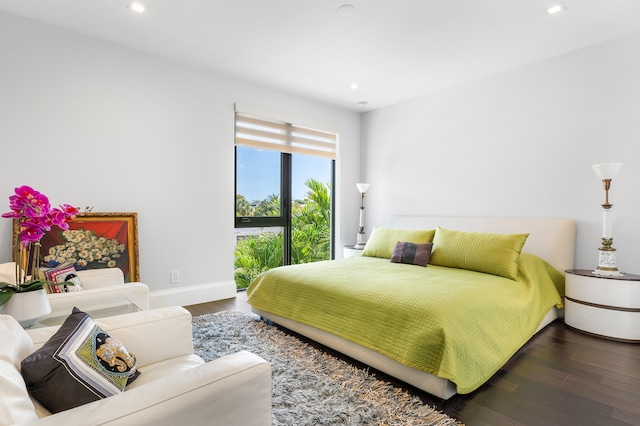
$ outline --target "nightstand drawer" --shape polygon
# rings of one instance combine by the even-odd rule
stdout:
[[[606,337],[636,342],[640,342],[640,312],[627,311],[603,308],[572,301],[568,297],[565,302],[565,323],[570,326],[580,330]]]
[[[591,303],[616,307],[631,308],[636,308],[640,310],[640,282],[621,279],[614,279],[602,278],[595,275],[591,277],[571,274],[566,274],[565,291],[566,295],[578,300]]]

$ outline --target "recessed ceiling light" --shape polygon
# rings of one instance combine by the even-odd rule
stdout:
[[[355,7],[353,5],[349,4],[343,4],[345,5],[341,5],[338,9],[338,14],[341,16],[348,16],[352,15],[355,11]]]
[[[354,83],[350,85],[350,88],[356,90],[354,89],[359,89],[361,86],[358,84]]]
[[[142,4],[138,2],[129,2],[128,6],[127,7],[133,11],[140,13],[144,13],[146,9],[146,7]]]
[[[550,15],[552,15],[563,11],[567,9],[567,7],[563,2],[556,4],[544,10]]]
[[[358,102],[357,105],[359,107],[363,107],[367,106],[368,102],[364,101],[360,101],[362,102]]]

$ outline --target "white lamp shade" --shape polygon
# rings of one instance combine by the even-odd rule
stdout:
[[[607,179],[612,179],[618,173],[621,168],[623,164],[621,163],[603,163],[599,164],[594,164],[592,167],[597,176],[602,180]]]
[[[370,185],[371,184],[365,183],[357,183],[356,185],[360,193],[366,193]]]

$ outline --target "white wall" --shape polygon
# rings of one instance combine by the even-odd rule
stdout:
[[[99,212],[138,212],[141,279],[154,291],[173,289],[222,282],[227,295],[233,275],[233,234],[234,194],[233,115],[235,102],[280,114],[290,114],[305,120],[327,124],[340,132],[339,159],[337,165],[338,247],[355,239],[358,200],[354,185],[359,179],[359,115],[285,94],[254,86],[4,13],[0,13],[0,133],[2,159],[0,197],[12,195],[14,186],[28,184],[48,195],[54,204],[67,203],[81,207],[92,206]],[[5,219],[0,222],[0,263],[11,259],[11,222]],[[169,273],[172,269],[180,271],[182,281],[177,285],[169,285]],[[349,196],[340,204],[345,187]],[[8,211],[8,197],[7,202],[1,212]]]
[[[391,214],[569,217],[577,219],[576,268],[593,268],[597,266],[602,224],[601,204],[605,201],[602,184],[591,169],[591,164],[621,160],[625,165],[612,183],[609,200],[613,203],[613,233],[619,269],[640,274],[640,198],[638,194],[640,179],[640,58],[640,33],[631,35],[488,78],[365,114],[362,119],[362,163],[365,179],[372,184],[367,195],[367,232],[374,225],[381,225]]]

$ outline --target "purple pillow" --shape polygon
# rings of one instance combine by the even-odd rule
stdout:
[[[431,243],[424,243],[416,244],[408,242],[397,242],[391,258],[391,262],[398,263],[412,264],[426,267],[429,261],[433,244]]]

